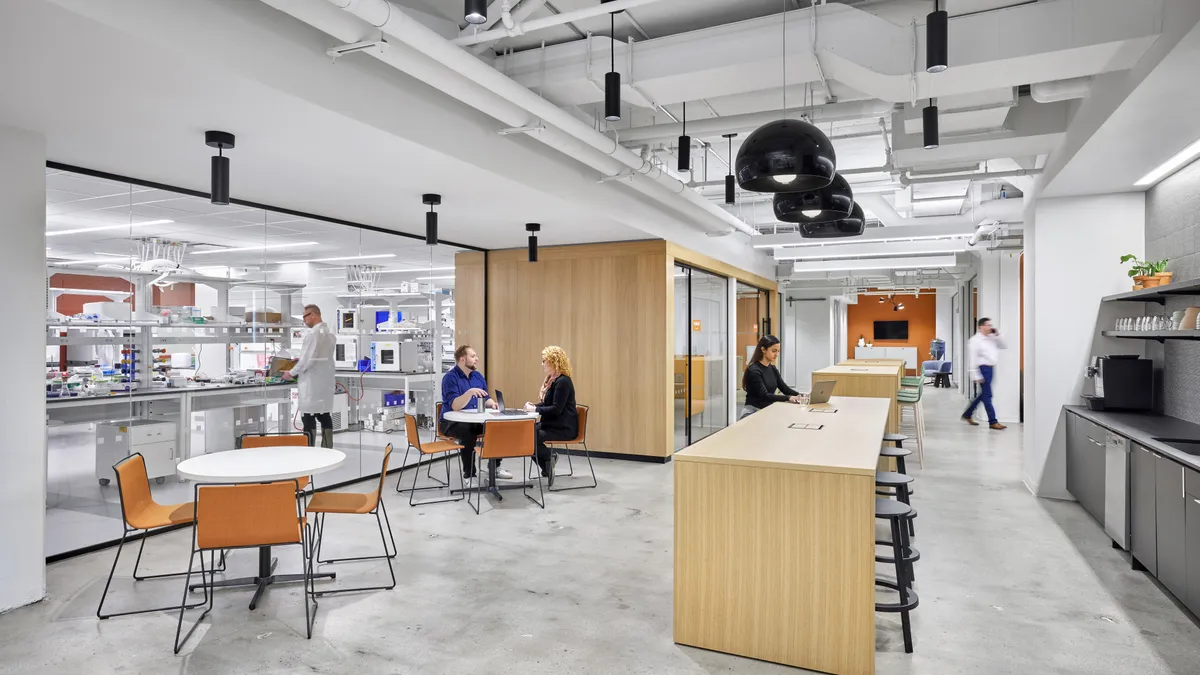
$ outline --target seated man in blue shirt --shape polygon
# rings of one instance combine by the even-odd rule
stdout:
[[[456,366],[445,374],[442,381],[442,418],[439,422],[443,434],[456,439],[463,448],[460,454],[465,485],[476,479],[475,458],[475,448],[478,437],[483,433],[483,425],[449,421],[444,418],[445,413],[450,410],[458,411],[462,410],[475,411],[481,399],[487,408],[496,408],[497,404],[488,394],[487,384],[482,374],[477,371],[479,359],[474,349],[463,344],[455,350]],[[498,467],[496,472],[497,478],[512,479],[512,473]]]

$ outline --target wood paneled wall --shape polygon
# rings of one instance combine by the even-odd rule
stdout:
[[[455,346],[466,344],[472,346],[483,361],[484,372],[487,368],[485,330],[485,252],[458,252],[455,256]]]

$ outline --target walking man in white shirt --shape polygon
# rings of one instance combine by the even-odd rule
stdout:
[[[980,387],[979,394],[971,403],[963,415],[963,420],[974,427],[979,424],[972,418],[978,405],[982,403],[987,414],[990,428],[996,430],[1004,430],[1006,426],[998,422],[992,402],[992,385],[994,369],[999,360],[999,350],[1007,348],[1005,343],[988,318],[981,318],[978,322],[978,331],[968,342],[968,355],[972,378]]]

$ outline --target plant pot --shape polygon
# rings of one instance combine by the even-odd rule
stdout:
[[[1133,290],[1142,290],[1145,286],[1145,281],[1148,277],[1139,275],[1132,277],[1134,283]]]
[[[1160,279],[1159,285],[1166,285],[1171,283],[1173,276],[1173,272],[1161,272],[1155,274],[1153,278]]]
[[[1165,277],[1157,275],[1153,276],[1142,277],[1142,282],[1143,288],[1150,288],[1157,287],[1168,282],[1170,277]]]

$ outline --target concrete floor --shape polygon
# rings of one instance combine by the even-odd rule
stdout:
[[[302,599],[296,586],[275,586],[257,611],[247,611],[248,591],[218,592],[215,609],[178,657],[170,652],[176,619],[168,613],[97,621],[93,613],[113,551],[84,556],[49,566],[47,601],[0,616],[0,673],[340,673],[688,673],[794,674],[797,670],[672,644],[672,466],[597,460],[600,488],[549,495],[545,512],[512,493],[477,516],[462,502],[411,508],[386,486],[399,551],[396,590],[321,599],[314,639],[304,640]],[[956,420],[962,403],[955,392],[927,389],[928,469],[911,468],[916,484],[919,607],[914,614],[916,654],[904,655],[895,615],[878,615],[877,672],[886,675],[1191,674],[1200,672],[1200,628],[1145,574],[1130,571],[1127,554],[1111,549],[1102,529],[1074,503],[1049,502],[1031,497],[1020,482],[1020,428],[999,432],[967,427]],[[334,555],[362,553],[379,544],[372,518],[346,517],[329,521],[327,544]],[[129,602],[178,602],[181,581],[142,581],[134,592],[128,579],[117,579],[112,600],[114,610]],[[149,540],[144,568],[149,572],[175,571],[184,565],[189,534],[173,533]],[[339,565],[339,584],[379,582],[387,568],[373,564]],[[256,554],[246,550],[231,557],[232,574],[251,573]],[[299,569],[299,551],[281,549],[280,571]],[[129,575],[132,555],[120,571]]]

